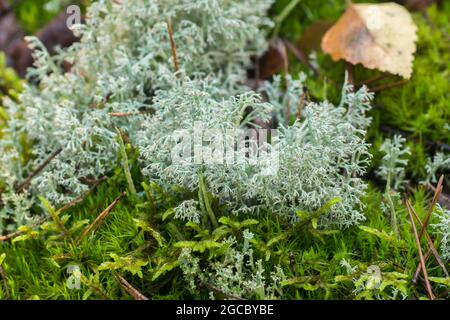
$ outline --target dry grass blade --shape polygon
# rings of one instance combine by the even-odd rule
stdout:
[[[436,187],[436,190],[432,200],[432,202],[427,213],[427,215],[424,221],[419,234],[419,239],[420,239],[425,231],[426,228],[430,219],[432,213],[443,189],[443,185],[444,175],[441,175],[441,176]]]
[[[439,197],[438,202],[441,206],[446,206],[444,207],[450,208],[450,197],[442,192],[441,193]],[[437,189],[432,185],[427,183],[426,188],[429,190],[434,193],[435,193]],[[450,150],[450,148],[447,149]]]
[[[88,234],[96,229],[104,220],[115,207],[118,203],[126,194],[126,192],[122,192],[120,196],[115,199],[103,212],[99,214],[95,220],[88,226],[85,229],[76,243],[77,247]]]
[[[449,274],[431,238],[426,229],[424,233],[425,235],[429,245],[429,250],[425,256],[425,258],[424,256],[425,263],[432,252],[434,256],[434,257],[446,276],[449,277]],[[407,200],[407,205],[411,210],[414,216],[420,227],[424,226],[423,225],[420,219],[415,210],[411,204],[409,200]],[[419,273],[421,269],[421,266],[419,263],[418,269]],[[421,239],[420,235],[419,234],[419,239]]]
[[[175,73],[178,73],[179,69],[176,47],[175,42],[173,36],[173,30],[171,22],[168,18],[167,20],[167,24],[169,35],[171,48],[172,50],[172,54],[175,71]]]
[[[418,280],[422,269],[422,266],[420,262],[419,261],[418,267],[417,265],[416,271],[413,278],[412,279],[413,284],[416,285],[418,284]],[[431,250],[429,249],[425,255],[424,257],[424,261],[426,262],[431,254]]]
[[[115,275],[116,279],[122,288],[127,292],[136,300],[149,300],[148,298],[141,293],[136,289],[120,275],[117,274]]]
[[[21,183],[16,186],[15,189],[16,192],[19,193],[23,191],[28,187],[32,179],[40,173],[55,157],[61,153],[62,149],[61,147],[55,151],[33,172]]]
[[[422,251],[420,240],[418,235],[416,226],[412,215],[411,208],[407,205],[406,205],[412,226],[413,231],[416,243],[419,256],[421,265],[422,265],[422,272],[424,276],[424,279],[427,292],[430,299],[434,300],[435,298],[433,293],[431,287],[428,277],[428,275]]]

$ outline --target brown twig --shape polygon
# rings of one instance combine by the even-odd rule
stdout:
[[[76,243],[77,247],[82,241],[90,232],[95,231],[114,208],[118,203],[126,194],[126,192],[122,192],[103,212],[99,214],[95,220],[88,226],[85,229]]]
[[[400,81],[391,83],[378,86],[372,89],[368,89],[372,92],[378,92],[384,90],[393,88],[404,85],[405,84],[410,80],[408,80],[405,79]]]
[[[23,231],[15,231],[15,232],[8,234],[4,236],[0,236],[0,242],[2,241],[6,241],[14,238],[24,233]],[[37,222],[28,227],[31,228],[31,229],[39,225],[45,221],[46,219],[47,218],[42,218]]]
[[[128,293],[136,300],[149,300],[148,298],[141,293],[136,289],[120,275],[116,274],[115,277],[121,287]]]
[[[15,189],[16,193],[19,193],[23,191],[28,187],[32,179],[40,173],[56,156],[60,154],[63,149],[60,147],[54,152],[33,172],[21,183],[16,186]]]
[[[420,262],[422,266],[422,272],[424,276],[424,280],[427,292],[431,300],[434,300],[435,298],[433,293],[431,287],[428,277],[428,273],[425,264],[420,241],[411,211],[411,210],[407,204],[406,207],[409,215],[412,226],[413,231],[416,243],[419,256]]]
[[[65,211],[79,203],[83,201],[86,197],[88,195],[100,184],[108,179],[109,178],[105,176],[103,177],[102,177],[94,183],[94,185],[87,191],[83,194],[73,200],[69,202],[59,209],[57,210],[60,212],[61,212]]]
[[[177,74],[179,70],[179,68],[177,54],[175,42],[173,36],[173,30],[171,22],[169,19],[166,20],[169,34],[171,50],[172,50],[172,55],[175,71]]]

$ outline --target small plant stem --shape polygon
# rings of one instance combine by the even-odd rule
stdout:
[[[399,233],[397,221],[395,208],[391,195],[391,175],[389,174],[387,178],[387,182],[386,187],[385,196],[388,202],[389,207],[391,211],[391,224],[394,232],[397,238],[400,238],[400,233]]]
[[[56,211],[52,208],[51,210],[48,210],[48,212],[53,221],[55,222],[64,237],[69,239],[72,241],[71,237],[63,222],[62,221],[59,216],[60,212]]]
[[[151,210],[152,217],[151,218],[155,216],[157,212],[157,210],[153,195],[152,194],[150,188],[151,187],[144,182],[143,181],[142,186],[143,187],[145,194],[146,194],[149,201],[150,202]]]
[[[430,299],[433,300],[435,299],[434,295],[432,291],[430,283],[428,278],[428,274],[425,263],[423,255],[420,241],[416,226],[411,212],[411,209],[407,205],[407,210],[409,215],[416,243],[419,256],[420,262],[422,266],[422,272],[424,276],[424,279],[427,292]]]
[[[123,192],[101,213],[100,213],[94,221],[88,226],[85,229],[76,243],[77,247],[81,243],[84,238],[92,231],[98,227],[104,220],[114,208],[118,203],[126,194],[127,193]]]
[[[119,146],[121,154],[122,159],[122,163],[129,190],[134,198],[137,194],[131,174],[129,167],[129,162],[125,146],[120,129],[116,128],[119,140]]]
[[[152,112],[141,111],[139,112],[109,112],[108,115],[112,117],[116,117],[121,118],[133,116],[146,115],[151,113]]]
[[[348,74],[348,83],[353,86],[354,86],[354,67],[351,63],[347,62],[345,62],[345,69]]]
[[[298,104],[297,108],[297,112],[296,117],[300,120],[301,118],[301,116],[305,103],[306,96],[306,92],[303,92]]]
[[[172,56],[174,65],[175,73],[178,73],[179,69],[178,59],[177,56],[177,52],[175,42],[173,36],[173,30],[171,21],[168,19],[166,20],[167,24],[170,42],[171,49],[172,51]]]
[[[218,227],[218,223],[214,213],[211,207],[211,205],[208,196],[205,183],[204,178],[202,174],[200,174],[199,179],[199,186],[204,205],[212,223],[215,229],[216,228]]]
[[[28,187],[31,182],[31,180],[41,172],[56,156],[60,154],[63,149],[60,147],[49,156],[42,164],[38,166],[38,168],[34,171],[21,183],[17,185],[15,189],[16,193],[18,193],[22,192]]]

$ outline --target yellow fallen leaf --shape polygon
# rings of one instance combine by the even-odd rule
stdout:
[[[416,49],[417,29],[408,11],[402,6],[395,3],[384,3],[380,4],[351,4],[333,27],[329,29],[322,39],[321,46],[324,52],[330,54],[333,60],[343,59],[353,64],[360,63],[370,69],[377,69],[399,75],[405,78],[410,79],[412,72],[412,65]]]

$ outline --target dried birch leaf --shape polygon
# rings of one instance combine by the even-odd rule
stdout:
[[[415,42],[417,38],[416,32],[417,28],[407,10],[403,7],[395,3],[385,3],[381,4],[360,4],[350,5],[347,10],[338,21],[325,35],[322,39],[322,50],[330,55],[335,60],[343,59],[353,64],[360,63],[370,69],[377,69],[399,75],[405,78],[410,79],[412,72],[412,64],[416,47]]]

